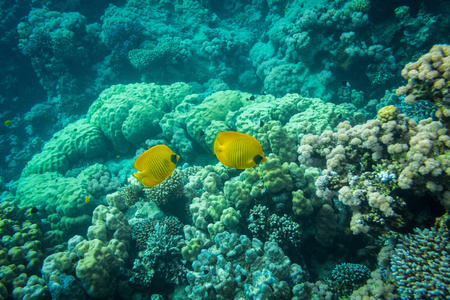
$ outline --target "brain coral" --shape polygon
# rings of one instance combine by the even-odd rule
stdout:
[[[120,85],[115,85],[103,91],[89,109],[87,116],[91,124],[98,126],[112,143],[116,151],[124,153],[130,150],[132,146],[140,143],[160,132],[159,121],[165,113],[171,110],[183,100],[185,96],[192,93],[193,88],[185,83],[175,83],[169,86],[153,84],[137,83],[138,84]]]

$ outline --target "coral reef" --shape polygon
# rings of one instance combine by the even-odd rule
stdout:
[[[407,85],[399,87],[396,91],[397,95],[406,95],[403,101],[407,104],[412,104],[416,101],[424,101],[428,103],[432,103],[437,109],[435,114],[437,118],[448,124],[450,117],[450,54],[450,45],[434,45],[427,54],[423,55],[415,62],[407,64],[404,68],[401,73],[404,78],[408,80]]]
[[[300,225],[292,220],[289,216],[285,215],[281,217],[275,214],[271,214],[268,208],[260,205],[256,205],[249,211],[249,225],[248,227],[255,237],[264,242],[267,241],[276,242],[280,243],[280,247],[287,249],[290,247],[300,247],[302,233]]]
[[[257,239],[250,240],[246,235],[231,234],[225,231],[216,235],[214,239],[215,245],[202,251],[193,263],[193,270],[188,272],[187,277],[189,284],[185,289],[189,297],[213,297],[218,299],[231,298],[243,291],[246,297],[255,298],[266,298],[289,299],[290,294],[288,284],[284,280],[290,276],[289,272],[291,263],[275,242],[269,242],[263,243]]]
[[[258,1],[168,0],[92,1],[21,0],[0,2],[0,75],[0,151],[6,158],[0,161],[0,299],[376,299],[449,298],[448,212],[450,208],[449,57],[450,6],[444,1],[413,1],[407,5],[367,0],[276,0]],[[238,170],[218,163],[211,149],[218,132],[232,130],[254,136],[260,143],[268,160],[252,169]],[[148,148],[158,144],[169,145],[182,159],[171,176],[155,187],[145,188],[131,175],[134,160]]]
[[[180,261],[182,257],[180,249],[181,235],[172,234],[168,232],[167,225],[162,223],[156,223],[153,228],[147,236],[146,245],[145,250],[141,251],[138,258],[134,260],[130,282],[142,289],[148,288],[154,280],[167,282],[176,284],[180,284],[184,282],[187,271],[186,267]]]
[[[131,149],[132,145],[136,145],[156,135],[161,130],[158,123],[164,112],[168,112],[181,102],[185,96],[191,93],[192,89],[189,85],[182,83],[177,83],[171,86],[161,86],[154,84],[137,83],[128,85],[115,85],[103,91],[89,109],[87,118],[91,124],[99,127],[106,137],[113,145],[116,151],[123,153],[127,152]]]
[[[331,285],[334,292],[339,298],[344,297],[350,295],[354,290],[363,285],[369,277],[370,271],[365,265],[356,264],[348,263],[343,263],[336,266],[333,270],[331,275],[332,285]]]
[[[369,223],[372,228],[381,225],[387,225],[395,228],[402,225],[398,218],[402,213],[402,208],[405,204],[404,200],[394,194],[395,189],[411,189],[418,194],[422,194],[428,191],[436,193],[443,206],[448,207],[447,196],[448,185],[443,181],[447,176],[447,162],[445,158],[449,150],[447,139],[447,129],[439,122],[430,119],[422,120],[417,124],[412,120],[397,112],[396,107],[389,106],[379,110],[378,118],[353,127],[347,121],[339,124],[336,132],[328,131],[323,132],[320,136],[311,134],[303,136],[298,152],[300,162],[323,168],[323,175],[316,180],[317,195],[322,198],[326,198],[338,194],[339,201],[350,207],[353,213],[350,227],[354,234],[369,231]]]
[[[154,187],[144,188],[144,190],[146,197],[149,201],[152,201],[160,207],[166,207],[171,205],[175,205],[177,200],[179,200],[183,195],[183,188],[184,190],[183,181],[184,176],[181,170],[175,169],[173,173],[161,183]]]
[[[450,296],[450,291],[448,287],[448,283],[450,279],[448,269],[450,265],[449,254],[449,241],[450,237],[448,229],[445,225],[437,228],[435,227],[423,230],[416,228],[413,234],[402,236],[395,250],[395,253],[392,258],[392,273],[399,287],[399,292],[403,299],[416,298],[444,298]]]
[[[15,200],[19,206],[35,207],[39,210],[45,211],[45,216],[43,216],[50,225],[52,230],[61,231],[66,235],[69,233],[77,233],[82,234],[90,224],[91,214],[95,207],[94,201],[86,203],[86,198],[90,195],[87,190],[87,186],[83,185],[80,179],[73,177],[66,177],[54,172],[48,172],[41,174],[35,174],[23,177],[18,181],[17,189],[15,193]]]
[[[21,175],[40,174],[47,172],[57,172],[64,175],[71,167],[81,159],[87,159],[99,156],[106,152],[106,142],[104,136],[98,127],[89,124],[84,118],[68,125],[63,129],[55,133],[52,139],[45,144],[42,151],[34,156],[24,169]]]
[[[92,219],[93,225],[89,227],[87,235],[90,240],[85,240],[82,236],[76,235],[69,240],[66,251],[53,253],[45,259],[41,270],[43,278],[49,287],[52,297],[58,298],[67,295],[78,295],[80,299],[87,298],[88,295],[95,298],[100,298],[114,295],[118,285],[118,277],[128,257],[127,249],[131,239],[131,229],[126,218],[117,208],[107,207],[101,205],[96,208]]]

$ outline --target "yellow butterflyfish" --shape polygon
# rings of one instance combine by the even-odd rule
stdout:
[[[85,203],[89,203],[90,199],[90,197],[88,196],[86,196],[85,201]]]
[[[251,168],[268,160],[264,155],[261,145],[258,140],[251,136],[243,133],[232,131],[225,131],[217,133],[213,146],[213,152],[221,163],[229,167],[240,169],[244,169]]]
[[[160,144],[152,147],[140,155],[134,162],[133,167],[140,172],[132,174],[145,186],[150,187],[155,186],[163,181],[172,174],[180,157],[180,156],[176,154],[167,146]]]
[[[9,126],[13,123],[12,122],[11,120],[8,120],[4,121],[4,123],[5,126]]]

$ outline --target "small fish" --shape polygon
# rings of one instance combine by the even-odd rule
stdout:
[[[213,146],[213,152],[221,163],[229,167],[240,169],[245,169],[253,167],[263,162],[267,161],[267,159],[264,155],[261,144],[253,137],[243,133],[232,131],[226,131],[217,133]]]
[[[155,186],[163,181],[172,174],[180,157],[180,156],[176,154],[167,146],[160,144],[152,147],[139,156],[134,162],[133,167],[140,172],[132,174],[145,186],[150,187]]]
[[[5,122],[4,120],[4,125],[7,126],[7,127],[12,125],[12,121],[10,120],[6,120]]]
[[[86,196],[85,201],[85,203],[89,203],[90,199],[90,197],[88,196]]]
[[[343,86],[350,87],[351,87],[351,84],[347,81],[343,81],[341,82]]]
[[[265,123],[264,119],[260,119],[260,123],[259,126],[262,127],[266,124]]]
[[[116,155],[116,158],[120,158],[120,155]]]

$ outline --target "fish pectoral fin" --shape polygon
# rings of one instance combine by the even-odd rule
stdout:
[[[140,172],[136,173],[131,174],[138,180],[138,181],[142,183],[144,177],[144,173]]]

